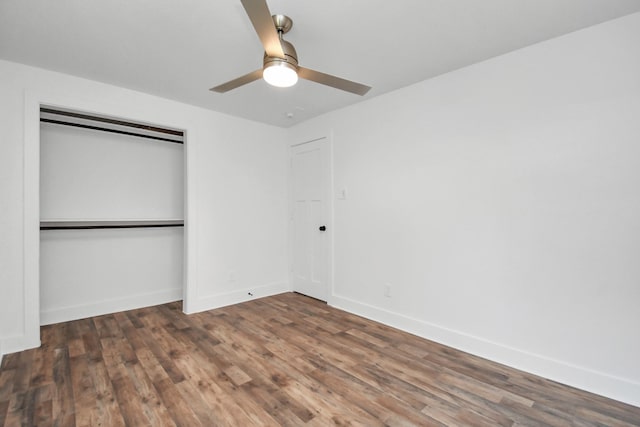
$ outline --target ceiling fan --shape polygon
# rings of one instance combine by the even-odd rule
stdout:
[[[283,34],[287,33],[292,28],[293,22],[287,15],[271,15],[265,0],[240,0],[260,39],[265,51],[263,61],[263,68],[259,69],[210,89],[220,94],[257,80],[262,77],[271,85],[279,87],[291,87],[297,82],[298,77],[359,95],[364,95],[372,88],[368,86],[314,70],[299,66],[297,54],[293,45],[282,38]]]

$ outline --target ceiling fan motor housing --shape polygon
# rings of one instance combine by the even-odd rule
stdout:
[[[285,40],[284,39],[280,39],[283,51],[285,55],[284,59],[276,57],[269,57],[265,51],[263,62],[263,69],[273,65],[284,66],[291,68],[297,72],[298,70],[298,60],[297,53],[293,45]]]

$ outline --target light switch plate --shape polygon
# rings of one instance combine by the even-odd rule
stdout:
[[[337,198],[341,200],[346,200],[347,198],[348,192],[346,187],[342,187],[339,191],[338,193],[338,197]]]

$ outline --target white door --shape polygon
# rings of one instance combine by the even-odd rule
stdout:
[[[292,146],[291,153],[292,203],[292,281],[294,291],[325,301],[328,295],[329,260],[330,240],[331,233],[328,222],[330,218],[330,175],[328,142],[326,138]]]

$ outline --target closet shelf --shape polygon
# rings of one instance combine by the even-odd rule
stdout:
[[[180,227],[184,226],[184,220],[170,220],[149,219],[145,220],[40,220],[40,230],[52,230],[75,229],[112,229],[135,228],[151,228],[174,227]]]

